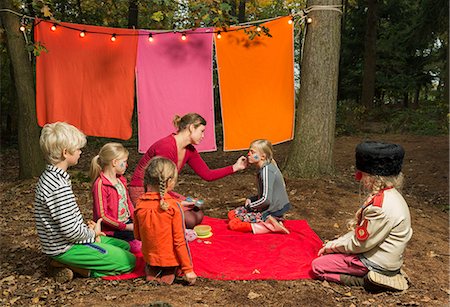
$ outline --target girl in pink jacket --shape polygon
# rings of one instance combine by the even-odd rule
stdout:
[[[134,208],[129,197],[127,187],[127,180],[123,175],[127,168],[127,163],[129,152],[121,143],[107,143],[101,149],[98,155],[91,160],[90,176],[94,182],[92,187],[93,203],[93,216],[94,220],[103,219],[102,226],[103,231],[109,236],[115,237],[129,242],[132,251],[136,251],[140,249],[140,242],[134,239],[133,226]]]

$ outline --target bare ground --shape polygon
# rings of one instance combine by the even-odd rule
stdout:
[[[345,232],[345,224],[353,215],[359,203],[359,185],[353,180],[354,146],[365,138],[401,143],[407,149],[403,170],[406,176],[406,183],[403,193],[410,207],[413,221],[414,235],[406,251],[404,268],[412,283],[410,289],[401,293],[369,293],[361,288],[353,288],[312,280],[278,281],[221,281],[202,279],[193,287],[176,284],[172,286],[161,286],[148,283],[141,279],[122,281],[111,281],[77,278],[67,284],[60,284],[47,276],[46,258],[41,254],[33,220],[33,199],[36,180],[18,180],[18,152],[14,149],[1,149],[1,178],[0,185],[1,197],[0,306],[13,306],[150,306],[155,302],[166,302],[174,306],[361,306],[367,305],[384,306],[448,306],[450,293],[449,280],[449,254],[448,177],[449,173],[448,136],[370,135],[337,138],[335,146],[336,176],[313,180],[301,180],[285,178],[293,207],[288,219],[306,219],[322,240],[331,239]],[[205,199],[205,214],[224,219],[228,210],[238,205],[237,200],[253,192],[255,188],[254,170],[248,170],[214,182],[203,182],[187,167],[181,176],[177,191]],[[87,147],[78,166],[71,170],[73,187],[79,204],[86,219],[91,218],[90,183],[86,181],[89,161],[103,143],[93,140]],[[219,152],[202,154],[209,166],[214,168],[232,164],[241,152]],[[288,143],[275,146],[275,158],[281,162],[288,152]],[[130,174],[137,161],[136,144],[129,141],[130,159]]]

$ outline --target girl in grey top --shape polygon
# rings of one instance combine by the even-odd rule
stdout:
[[[290,233],[278,220],[282,218],[283,214],[290,209],[290,205],[283,177],[273,157],[273,150],[272,145],[269,141],[261,139],[252,142],[247,156],[248,163],[255,165],[258,169],[257,177],[258,189],[258,194],[247,198],[244,206],[236,208],[228,213],[229,220],[229,229],[238,231],[258,233],[277,232]]]

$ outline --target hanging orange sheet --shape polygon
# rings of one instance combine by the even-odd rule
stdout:
[[[78,24],[62,23],[56,26],[56,30],[51,30],[52,22],[36,19],[35,24],[35,40],[46,48],[48,52],[43,52],[37,57],[36,68],[36,103],[38,122],[40,126],[57,121],[65,121],[79,128],[87,135],[94,136],[128,139],[132,134],[131,122],[134,100],[134,75],[137,47],[137,30],[110,28]],[[86,31],[85,37],[79,37],[82,30]],[[112,34],[116,34],[116,41],[111,41]]]
[[[295,103],[294,98],[293,24],[288,23],[290,17],[284,17],[273,21],[267,22],[261,25],[269,29],[271,37],[262,34],[251,40],[243,30],[221,33],[221,39],[215,38],[221,98],[224,140],[224,150],[234,150],[247,149],[251,141],[260,138],[268,139],[274,144],[292,139],[293,135]],[[249,30],[254,30],[257,28],[252,26]]]

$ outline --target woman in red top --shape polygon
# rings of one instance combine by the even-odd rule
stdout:
[[[245,157],[241,156],[234,165],[212,170],[207,165],[201,157],[193,145],[197,145],[203,140],[206,123],[205,119],[197,113],[189,113],[181,117],[175,116],[174,121],[174,125],[177,129],[177,133],[165,137],[154,143],[140,160],[134,172],[129,187],[130,196],[134,206],[139,197],[144,191],[143,179],[145,170],[153,156],[161,156],[171,160],[176,164],[179,173],[186,163],[203,179],[209,181],[220,179],[237,171],[245,169],[247,165],[247,161]],[[201,222],[203,217],[203,212],[194,206],[194,202],[190,202],[184,201],[185,197],[174,192],[170,194],[183,202],[185,213],[186,228],[192,228]]]

